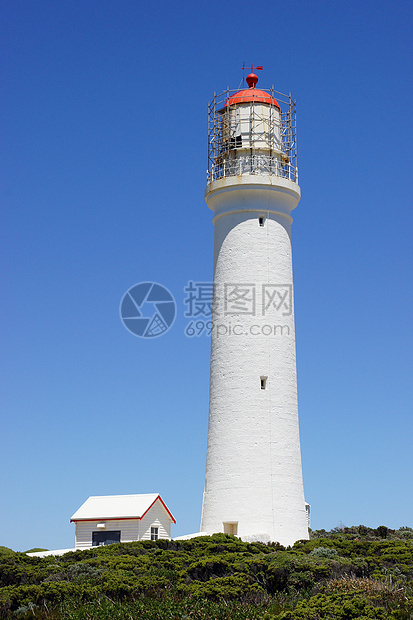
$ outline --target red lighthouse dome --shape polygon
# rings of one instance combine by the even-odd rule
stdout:
[[[256,85],[258,81],[258,77],[253,72],[247,76],[246,80],[249,87],[250,88],[239,91],[230,97],[225,104],[225,108],[235,105],[253,102],[254,103],[262,103],[274,106],[280,109],[278,102],[266,92],[256,88]]]

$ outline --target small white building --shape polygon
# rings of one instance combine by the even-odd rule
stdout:
[[[76,524],[75,539],[75,548],[79,549],[115,543],[123,543],[141,540],[171,539],[171,523],[176,523],[175,519],[158,493],[150,494],[121,495],[107,496],[90,496],[74,514],[70,520]]]

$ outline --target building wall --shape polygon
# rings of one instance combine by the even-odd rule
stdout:
[[[97,523],[106,522],[106,531],[121,530],[121,542],[130,542],[139,540],[139,519],[107,520],[102,519],[95,521],[81,521],[76,523],[75,544],[75,548],[87,548],[92,546],[92,531],[105,531],[103,530],[98,530]]]
[[[168,539],[170,538],[171,521],[169,515],[167,514],[160,501],[158,500],[152,507],[148,513],[140,520],[140,540],[150,540],[151,536],[151,527],[159,527],[159,538]]]

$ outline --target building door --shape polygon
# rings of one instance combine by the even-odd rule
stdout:
[[[224,522],[223,525],[224,529],[224,533],[237,536],[238,522]]]

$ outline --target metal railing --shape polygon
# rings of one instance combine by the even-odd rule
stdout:
[[[243,175],[243,174],[267,176],[273,175],[279,177],[288,179],[294,182],[298,183],[298,171],[297,167],[292,165],[291,162],[283,160],[277,156],[266,156],[261,154],[259,155],[241,156],[236,158],[224,159],[220,159],[219,163],[210,165],[212,166],[207,172],[207,183],[226,177]]]

